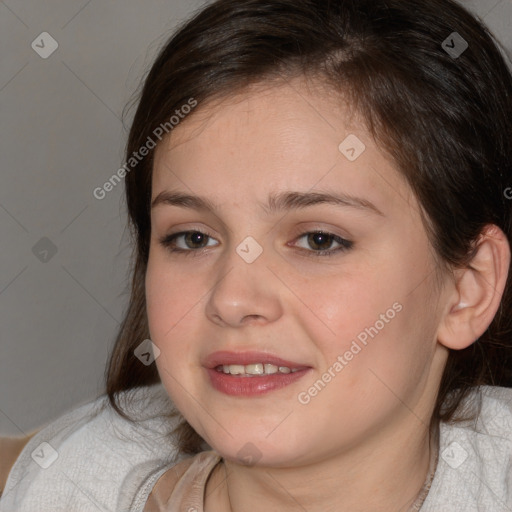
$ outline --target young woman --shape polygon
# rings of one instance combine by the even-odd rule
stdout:
[[[170,39],[147,76],[129,138],[123,175],[136,248],[131,301],[108,367],[107,394],[114,409],[125,414],[117,399],[135,389],[134,401],[160,381],[182,421],[173,436],[182,458],[147,465],[119,488],[118,510],[235,512],[284,511],[512,511],[509,471],[512,451],[512,315],[510,266],[512,174],[512,76],[491,35],[472,15],[451,0],[335,0],[220,0],[205,7]]]

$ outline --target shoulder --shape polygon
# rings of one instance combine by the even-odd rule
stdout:
[[[481,387],[482,399],[482,411],[480,417],[481,427],[484,431],[488,430],[491,435],[494,433],[500,436],[505,436],[510,441],[512,438],[512,388],[486,386]]]
[[[483,510],[503,510],[512,508],[512,389],[499,387],[482,386],[473,391],[464,403],[464,408],[469,411],[473,410],[478,413],[476,420],[457,423],[440,423],[440,441],[438,465],[429,494],[421,510],[426,512],[444,510],[464,510],[468,512]]]
[[[136,422],[129,422],[120,416],[111,408],[105,395],[73,409],[43,428],[26,444],[10,472],[0,504],[0,512],[44,510],[60,511],[117,510],[120,492],[133,492],[139,480],[156,467],[161,467],[182,458],[170,434],[180,420],[161,383],[124,392],[119,397],[120,405]]]
[[[196,457],[190,457],[176,464],[170,468],[165,470],[163,474],[159,477],[151,490],[143,512],[156,512],[164,509],[164,507],[168,502],[172,493],[174,490],[176,485],[193,463]]]
[[[173,510],[181,510],[184,504],[193,505],[190,509],[198,510],[202,506],[206,482],[210,476],[213,470],[223,458],[213,450],[207,450],[165,468],[153,478],[154,485],[147,489],[145,495],[141,495],[137,504],[137,511],[144,505],[143,512],[161,512]]]
[[[24,447],[37,432],[37,430],[32,433],[24,437],[0,437],[0,496],[2,495],[4,490],[9,473],[16,460]]]

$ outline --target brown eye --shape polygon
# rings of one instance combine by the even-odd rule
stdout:
[[[296,244],[300,247],[310,253],[310,255],[317,256],[328,256],[351,249],[353,246],[353,242],[349,241],[331,233],[320,231],[312,232],[305,233],[298,237],[298,240],[305,240],[306,244]],[[333,244],[337,244],[338,245],[333,247]]]
[[[205,246],[204,242],[209,238],[205,233],[191,231],[184,234],[185,235],[183,239],[188,248],[193,249],[201,248]]]
[[[186,253],[197,252],[201,249],[208,246],[215,245],[215,240],[209,234],[198,231],[188,231],[184,232],[181,232],[169,235],[160,240],[160,244],[165,247],[171,252],[181,252]],[[214,243],[209,243],[210,241]]]
[[[332,235],[320,232],[310,233],[309,232],[307,240],[311,247],[317,250],[327,250],[331,248],[332,243],[334,240],[334,236]]]

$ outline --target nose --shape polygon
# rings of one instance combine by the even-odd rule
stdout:
[[[206,306],[205,313],[209,320],[218,325],[224,326],[239,327],[252,324],[261,325],[276,321],[281,317],[283,310],[278,287],[280,283],[266,266],[263,254],[255,262],[247,263],[233,250],[223,263],[221,271],[210,293]]]

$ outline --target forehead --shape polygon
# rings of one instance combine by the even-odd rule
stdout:
[[[153,173],[153,197],[162,189],[171,185],[184,186],[202,195],[223,196],[221,191],[235,187],[241,193],[243,188],[248,194],[259,185],[266,186],[268,191],[291,189],[308,190],[316,186],[337,187],[347,193],[379,194],[385,200],[412,199],[409,188],[396,169],[390,157],[377,146],[359,115],[351,107],[347,100],[321,84],[296,79],[277,85],[262,85],[216,102],[197,107],[194,113],[180,123],[156,149]]]
[[[326,143],[336,141],[338,137],[335,133],[351,127],[361,130],[364,125],[342,95],[334,92],[320,81],[299,77],[285,81],[256,83],[237,92],[201,104],[170,133],[165,144],[159,144],[158,152],[164,147],[171,151],[183,144],[188,143],[193,139],[222,141],[223,132],[217,130],[229,130],[231,146],[234,150],[237,143],[247,143],[250,136],[255,135],[251,142],[253,146],[259,142],[271,140],[275,143],[267,146],[269,150],[279,147],[284,150],[288,147],[287,139],[291,141],[306,137],[309,140],[316,135],[316,143],[322,140]],[[214,149],[215,145],[204,148],[209,150]],[[279,139],[275,139],[276,133],[280,133]]]

